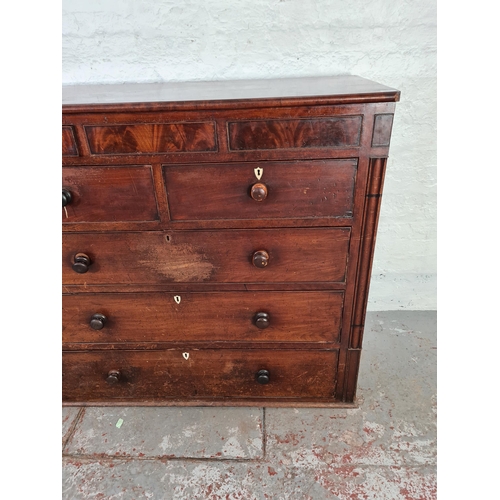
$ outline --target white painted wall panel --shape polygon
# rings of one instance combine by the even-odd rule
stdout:
[[[314,0],[63,0],[63,84],[174,81],[284,77],[344,74],[356,74],[402,90],[402,100],[397,106],[376,249],[369,305],[370,310],[409,309],[436,309],[436,5],[434,0],[346,0],[342,1]]]

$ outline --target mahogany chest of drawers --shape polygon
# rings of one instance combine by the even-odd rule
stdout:
[[[354,76],[271,80],[82,86],[63,88],[62,162],[63,166],[63,403],[67,405],[181,405],[340,406],[354,403],[375,237],[393,118],[400,91]]]

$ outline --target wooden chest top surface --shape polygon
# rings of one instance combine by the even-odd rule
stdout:
[[[212,109],[242,106],[248,101],[260,101],[260,105],[273,105],[313,103],[331,103],[394,102],[399,100],[400,91],[354,75],[297,78],[179,82],[72,85],[63,86],[62,91],[63,112],[94,109],[117,109],[126,104],[131,110],[135,105],[145,108],[155,104],[159,106],[170,103],[173,109],[186,109],[195,108],[207,100]]]

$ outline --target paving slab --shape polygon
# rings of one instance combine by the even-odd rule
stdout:
[[[159,408],[129,407],[90,407],[85,409],[85,413],[67,444],[64,451],[66,455],[121,456],[133,457],[184,458],[255,459],[263,456],[262,421],[262,408],[225,408],[195,407],[182,408],[168,407]]]
[[[434,470],[427,468],[409,468],[364,466],[324,467],[315,471],[292,467],[276,466],[255,462],[207,461],[110,460],[106,461],[81,462],[71,458],[66,460],[63,475],[63,500],[103,499],[110,500],[136,500],[140,498],[169,500],[202,499],[251,500],[271,499],[276,500],[319,500],[323,499],[342,500],[432,500],[436,498],[436,476]]]
[[[87,408],[66,446],[63,468],[63,500],[96,499],[102,500],[150,498],[155,499],[216,499],[395,500],[435,500],[436,493],[436,312],[398,312],[368,313],[359,380],[360,407],[353,409],[295,408],[248,408]],[[121,427],[115,427],[119,419],[123,420]]]
[[[67,439],[70,431],[75,420],[78,416],[80,409],[79,407],[62,407],[62,438],[63,444]]]
[[[389,312],[368,315],[359,378],[360,407],[355,409],[320,409],[308,408],[266,409],[267,459],[281,464],[314,469],[323,464],[401,466],[431,465],[436,463],[436,316],[433,312]]]

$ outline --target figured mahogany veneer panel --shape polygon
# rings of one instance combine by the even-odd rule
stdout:
[[[169,203],[171,220],[249,219],[333,217],[352,217],[354,192],[357,168],[357,160],[340,160],[309,161],[297,162],[272,162],[202,165],[164,165],[163,170]],[[257,201],[251,197],[251,187],[257,183],[263,183],[268,195],[261,201]],[[257,167],[262,169],[262,178],[258,181],[254,171]]]
[[[66,167],[62,168],[63,178],[63,188],[68,190],[71,194],[72,199],[62,212],[63,223],[88,222],[137,221],[148,221],[159,220],[158,211],[155,196],[151,166],[123,167],[96,167],[85,166],[81,167]]]
[[[391,135],[393,120],[393,114],[381,114],[375,116],[374,123],[374,127],[372,141],[372,146],[389,146]]]
[[[75,140],[73,129],[71,126],[62,126],[62,156],[78,156],[78,151]]]
[[[62,392],[64,402],[135,401],[205,398],[209,399],[226,398],[238,399],[253,398],[332,398],[333,388],[335,384],[338,351],[272,350],[261,349],[243,350],[222,349],[214,350],[190,350],[186,360],[181,349],[162,351],[122,351],[66,352],[62,354],[63,366]],[[270,383],[261,384],[256,381],[256,374],[261,370],[268,370]],[[115,384],[107,381],[110,371],[117,374],[114,378]]]
[[[249,341],[260,343],[277,341],[284,342],[335,342],[339,339],[343,300],[343,292],[261,292],[200,293],[184,293],[106,294],[63,295],[63,342],[103,343],[136,342],[163,342],[196,341],[208,343],[216,341]],[[105,326],[100,330],[93,330],[90,325],[91,317],[97,313],[106,316]],[[257,327],[255,321],[257,313],[267,313],[268,326],[263,329]],[[178,304],[173,297],[180,297]]]
[[[91,154],[148,154],[178,152],[208,152],[217,150],[215,126],[214,122],[183,122],[181,123],[113,125],[85,126],[85,130],[88,140]]]
[[[230,149],[235,150],[286,149],[295,148],[355,147],[359,145],[360,140],[362,116],[344,116],[342,117],[287,120],[261,120],[232,122],[228,123],[229,141]]]
[[[156,284],[176,282],[261,283],[284,282],[344,282],[345,278],[350,234],[350,228],[309,228],[305,229],[262,229],[254,230],[188,231],[154,232],[72,233],[63,235],[63,283],[67,285],[85,283],[89,285],[110,284]],[[85,274],[78,274],[71,268],[77,253],[86,253],[92,262]],[[253,260],[254,253],[263,250],[269,255],[268,266],[261,268],[255,267]],[[263,260],[262,254],[257,260]]]

